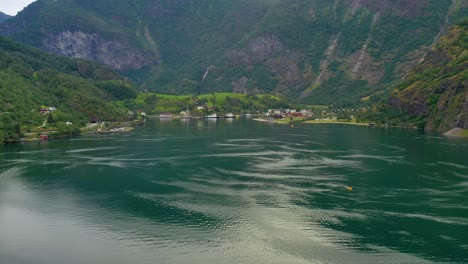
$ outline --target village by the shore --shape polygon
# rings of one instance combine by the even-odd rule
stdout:
[[[337,124],[361,126],[367,126],[372,127],[377,125],[371,122],[361,122],[351,113],[355,113],[355,109],[342,110],[338,114],[334,111],[305,109],[298,110],[294,109],[269,109],[264,112],[259,112],[253,113],[249,112],[240,114],[226,113],[217,113],[213,111],[215,109],[207,109],[200,107],[195,112],[186,111],[182,111],[178,114],[168,113],[162,113],[158,115],[148,115],[142,111],[128,111],[128,115],[133,117],[134,121],[119,122],[115,122],[91,120],[85,127],[76,127],[70,122],[65,123],[65,129],[69,133],[58,133],[57,128],[51,128],[47,129],[47,116],[58,109],[51,107],[39,110],[46,118],[43,125],[34,131],[23,133],[20,142],[44,141],[53,138],[62,138],[87,134],[105,134],[124,133],[131,132],[136,126],[144,124],[147,119],[159,119],[163,120],[178,119],[217,119],[222,118],[227,119],[248,118],[254,121],[259,122],[293,126],[294,123],[317,124]],[[446,133],[445,136],[457,137],[466,136],[466,130],[455,129]],[[367,111],[363,108],[358,111]],[[380,126],[389,127],[385,124]]]

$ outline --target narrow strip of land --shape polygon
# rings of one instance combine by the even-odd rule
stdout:
[[[260,122],[265,122],[278,124],[287,125],[289,122],[289,120],[274,119],[272,120],[261,118],[253,118],[252,120]]]
[[[353,121],[347,121],[329,120],[308,120],[310,121],[306,121],[303,123],[310,124],[344,124],[349,125],[366,126],[370,126],[370,124],[365,122],[364,123],[360,123]]]
[[[261,122],[265,122],[279,124],[287,124],[297,122],[302,122],[308,124],[343,124],[347,125],[366,126],[371,126],[370,123],[365,122],[361,123],[359,123],[355,121],[347,121],[331,120],[333,119],[328,120],[324,119],[325,120],[310,120],[306,121],[305,122],[303,118],[298,119],[300,118],[287,119],[289,118],[281,119],[273,119],[257,118],[252,119],[255,121]]]

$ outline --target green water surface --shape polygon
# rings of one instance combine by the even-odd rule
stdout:
[[[11,264],[156,263],[468,263],[468,140],[447,138],[414,130],[373,128],[338,125],[274,125],[245,120],[222,120],[189,120],[150,121],[128,134],[84,137],[44,142],[0,146],[0,263]]]

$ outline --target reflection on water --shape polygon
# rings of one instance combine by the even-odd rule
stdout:
[[[468,261],[468,240],[465,234],[468,227],[468,208],[466,201],[468,190],[468,162],[462,155],[468,151],[468,141],[422,136],[417,131],[376,129],[329,125],[284,127],[241,120],[202,120],[149,122],[131,134],[75,138],[71,140],[50,141],[46,144],[27,144],[1,147],[0,156],[0,263],[378,263],[431,263]]]

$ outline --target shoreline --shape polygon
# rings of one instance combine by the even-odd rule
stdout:
[[[120,133],[124,133],[129,132],[134,130],[134,127],[128,126],[124,126],[122,127],[118,127],[107,130],[101,131],[90,132],[86,134],[109,134]]]
[[[54,130],[46,131],[42,134],[49,136],[47,139],[42,139],[38,137],[22,137],[19,141],[15,142],[9,142],[12,143],[22,143],[39,142],[58,139],[63,139],[72,138],[85,135],[89,135],[96,134],[96,135],[103,134],[119,134],[126,133],[130,132],[134,130],[136,125],[140,125],[144,122],[136,120],[134,121],[129,121],[121,123],[121,125],[117,126],[113,126],[114,124],[110,122],[105,122],[111,124],[111,126],[102,131],[102,125],[98,125],[91,127],[88,126],[80,128],[81,132],[80,134],[70,135],[63,135],[53,136],[49,134],[57,131]]]
[[[369,123],[365,123],[349,122],[342,121],[328,120],[308,120],[310,121],[305,121],[302,123],[309,124],[340,124],[351,125],[362,126],[366,126],[368,127],[373,126]],[[376,126],[378,125],[373,125]]]
[[[53,136],[49,136],[48,139],[42,139],[35,137],[34,138],[28,137],[24,137],[20,139],[17,143],[22,143],[39,142],[51,140],[62,139],[72,138],[81,136],[85,135],[102,134],[121,134],[130,132],[134,130],[136,128],[132,127],[118,127],[120,128],[115,128],[110,130],[104,131],[89,131],[74,135],[67,135]],[[15,143],[17,142],[13,142],[11,143]]]
[[[274,120],[270,120],[262,118],[252,118],[252,120],[259,122],[267,123],[271,123],[284,125],[288,125],[290,122]]]
[[[281,121],[281,119],[278,120],[272,119],[274,120],[270,120],[262,118],[255,118],[251,120],[253,120],[258,122],[271,123],[280,124],[285,125],[293,123],[301,122],[305,124],[343,124],[347,125],[366,126],[372,126],[368,123],[347,122],[344,121],[326,120],[311,120],[305,121],[302,119],[298,120],[294,120],[282,119],[285,121]]]
[[[79,136],[95,134],[96,135],[103,134],[118,134],[127,133],[133,131],[136,125],[141,125],[144,123],[140,120],[133,121],[129,121],[120,123],[120,126],[112,126],[116,124],[108,123],[112,125],[104,130],[102,130],[102,125],[97,125],[94,127],[85,127],[81,128],[81,133],[76,135],[67,135],[51,136],[47,134],[54,131],[45,131],[44,135],[48,135],[50,137],[46,140],[36,137],[26,137],[20,138],[20,140],[16,142],[4,142],[0,144],[22,143],[37,142],[50,140],[71,138]],[[305,124],[330,124],[351,125],[365,127],[397,128],[418,129],[413,127],[396,126],[372,125],[369,123],[363,123],[329,120],[313,120],[303,121],[302,119],[298,120],[279,119],[252,118],[253,121],[265,123],[285,125],[291,125],[295,123],[301,122]],[[442,134],[440,134],[448,138],[468,138],[468,129],[455,128]]]

